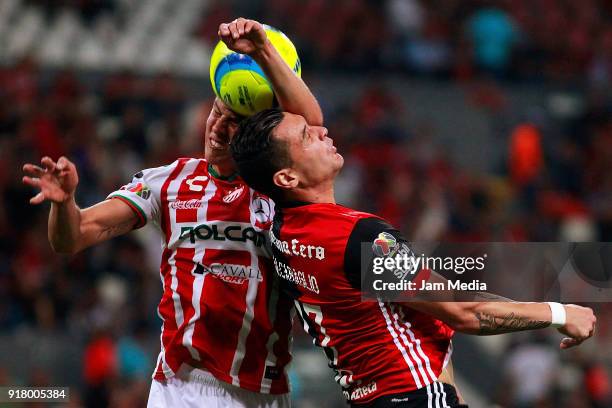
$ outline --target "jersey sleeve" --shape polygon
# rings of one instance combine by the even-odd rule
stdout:
[[[394,267],[390,268],[385,267],[385,260],[389,258],[395,259],[399,258],[414,258],[414,253],[408,242],[400,232],[382,219],[372,217],[359,220],[355,225],[349,237],[345,251],[344,266],[346,277],[351,286],[367,295],[374,295],[372,282],[376,279],[388,282],[413,281],[423,271],[417,271],[410,268],[404,268],[401,263],[399,268]]]
[[[149,222],[153,221],[159,224],[160,210],[160,194],[161,186],[165,178],[163,169],[163,168],[146,169],[135,174],[130,182],[108,195],[107,199],[118,199],[126,203],[134,212],[138,218],[138,223],[134,226],[134,230],[140,228]]]

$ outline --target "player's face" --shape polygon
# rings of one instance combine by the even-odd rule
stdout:
[[[212,108],[206,123],[205,136],[204,140],[205,148],[205,158],[209,163],[218,165],[222,164],[226,165],[232,161],[229,144],[238,128],[238,124],[241,117],[229,109],[219,98],[215,98]]]
[[[333,144],[333,140],[327,136],[329,131],[325,127],[308,125],[304,117],[285,112],[283,120],[274,130],[274,137],[278,137],[287,143],[288,151],[292,161],[292,170],[297,174],[301,187],[311,187],[333,179],[342,167],[344,160]]]

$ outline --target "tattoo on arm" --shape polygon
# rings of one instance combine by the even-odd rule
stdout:
[[[519,316],[512,312],[502,316],[496,316],[486,313],[476,312],[475,316],[479,323],[480,331],[480,335],[485,335],[505,333],[518,331],[544,328],[549,326],[551,322],[536,320],[531,320],[523,316]]]

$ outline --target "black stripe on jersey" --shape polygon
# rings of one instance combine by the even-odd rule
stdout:
[[[392,271],[386,270],[380,275],[376,275],[372,272],[375,255],[373,248],[374,241],[379,237],[381,233],[386,233],[392,235],[395,239],[395,246],[389,256],[393,256],[399,252],[403,252],[413,254],[407,241],[400,232],[384,220],[376,217],[362,218],[355,224],[347,242],[344,258],[344,270],[346,278],[353,288],[360,290],[363,288],[372,288],[372,281],[375,279],[381,279],[388,282],[397,281]],[[408,274],[404,279],[411,280],[414,278],[415,274]],[[361,270],[369,272],[362,277]]]
[[[285,279],[279,279],[280,291],[288,295],[292,299],[298,299],[300,296],[300,292],[296,284]],[[284,222],[282,208],[275,207],[275,211],[271,231],[277,239],[281,240],[281,233],[283,222]],[[290,265],[286,257],[275,245],[271,244],[271,251],[273,258],[276,262],[280,262],[286,265]]]
[[[297,314],[303,326],[307,326],[307,331],[309,335],[313,338],[313,343],[315,346],[322,347],[318,339],[318,334],[315,328],[315,322],[311,320],[309,316],[304,307],[302,302],[297,301],[296,308],[298,313]]]

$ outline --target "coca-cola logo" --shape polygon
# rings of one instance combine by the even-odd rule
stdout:
[[[203,203],[203,202],[197,199],[192,199],[190,200],[180,200],[172,202],[169,204],[170,208],[175,209],[197,209],[202,207]]]

